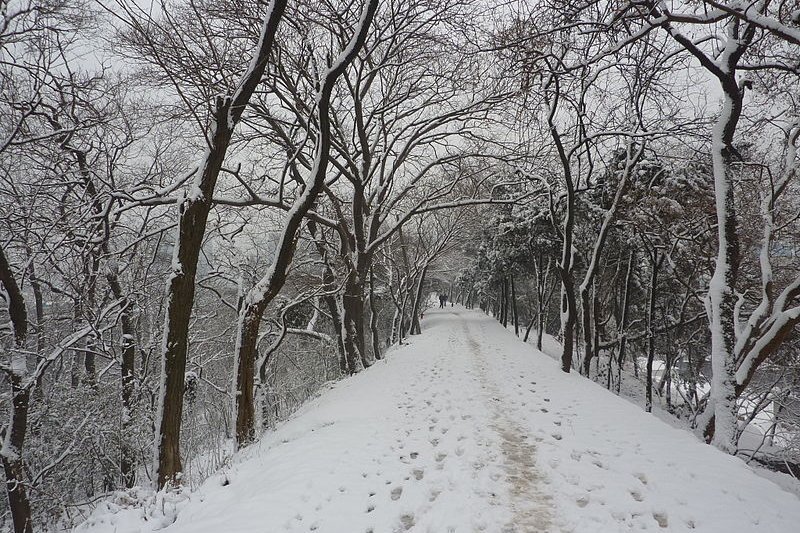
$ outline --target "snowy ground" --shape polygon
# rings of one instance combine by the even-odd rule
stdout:
[[[176,505],[177,520],[165,530],[172,533],[319,531],[335,533],[454,532],[508,532],[565,531],[584,533],[633,531],[796,532],[800,523],[800,499],[755,474],[744,463],[697,441],[693,435],[673,428],[577,374],[562,374],[554,360],[530,348],[485,315],[457,307],[428,312],[422,334],[364,373],[341,382],[301,410],[296,417],[235,458],[233,464]],[[104,504],[79,531],[126,533],[157,530],[173,518],[163,511],[171,503],[162,500],[146,508]]]

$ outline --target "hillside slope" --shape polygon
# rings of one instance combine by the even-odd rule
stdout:
[[[634,531],[768,532],[795,533],[800,523],[800,499],[755,474],[747,465],[698,441],[693,435],[673,428],[578,375],[562,373],[552,359],[530,348],[483,314],[457,307],[428,312],[420,335],[365,372],[340,382],[301,410],[297,416],[233,459],[233,464],[176,505],[177,519],[165,529],[171,533],[312,531],[338,533],[414,531],[428,533],[570,531],[580,533]],[[146,508],[104,504],[80,531],[127,533],[159,529],[174,518],[162,512],[168,501]]]

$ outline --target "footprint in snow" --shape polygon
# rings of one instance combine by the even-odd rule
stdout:
[[[424,470],[422,469],[415,469],[411,472],[416,480],[422,480],[424,476]]]
[[[402,531],[407,531],[411,529],[414,525],[415,521],[414,520],[414,514],[405,514],[400,516],[400,524],[402,528]]]
[[[391,492],[390,494],[391,500],[395,501],[399,499],[402,495],[403,489],[402,487],[395,487]]]

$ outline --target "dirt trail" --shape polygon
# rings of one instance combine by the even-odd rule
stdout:
[[[509,489],[512,500],[511,505],[515,518],[503,527],[502,533],[524,533],[547,532],[553,530],[552,517],[552,497],[543,490],[542,485],[543,477],[536,466],[536,448],[522,428],[505,414],[497,383],[490,379],[486,373],[486,352],[473,337],[466,322],[463,322],[463,329],[470,355],[482,384],[485,395],[484,399],[496,417],[491,427],[501,439],[501,447]]]

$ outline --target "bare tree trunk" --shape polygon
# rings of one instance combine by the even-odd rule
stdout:
[[[546,317],[547,307],[552,291],[548,296],[547,285],[550,273],[551,265],[551,261],[548,257],[547,266],[542,273],[542,257],[540,256],[537,266],[537,336],[536,345],[537,349],[541,351]]]
[[[87,277],[86,298],[83,308],[84,312],[95,308],[97,279],[100,265],[99,250],[94,246],[90,251]],[[93,388],[96,384],[96,356],[98,343],[97,334],[93,332],[88,335],[85,345],[84,362],[84,373],[83,382]]]
[[[593,317],[592,328],[593,334],[592,353],[592,357],[595,361],[595,375],[599,376],[599,366],[600,362],[599,359],[600,347],[599,349],[600,341],[600,329],[599,318],[601,315],[601,310],[600,301],[597,296],[597,287],[595,282],[592,283],[592,299]]]
[[[339,365],[340,370],[342,374],[346,374],[348,370],[342,338],[340,334],[342,325],[342,320],[336,296],[332,292],[336,281],[334,273],[329,260],[329,256],[325,244],[318,239],[318,231],[316,223],[312,220],[307,220],[307,227],[314,241],[316,249],[322,260],[323,264],[323,268],[322,281],[324,286],[329,293],[322,297],[328,311],[334,330],[336,334]]]
[[[322,299],[325,301],[331,320],[334,330],[336,334],[339,364],[340,371],[344,374],[348,373],[348,369],[345,350],[342,342],[342,338],[340,334],[342,326],[342,320],[338,303],[336,297],[333,295],[327,295]],[[328,270],[332,279],[333,274],[328,267]]]
[[[718,237],[718,253],[714,273],[710,282],[708,296],[710,313],[712,373],[712,386],[711,397],[714,409],[715,423],[712,441],[716,446],[728,452],[735,451],[736,422],[737,418],[736,393],[735,325],[734,312],[736,301],[735,291],[740,256],[731,166],[734,157],[733,136],[741,111],[741,97],[734,72],[728,82],[723,84],[725,99],[724,109],[714,129],[712,153],[716,202]]]
[[[506,328],[508,324],[509,320],[509,316],[511,312],[510,297],[510,286],[508,277],[505,277],[503,285],[503,316],[504,328]]]
[[[562,323],[562,344],[561,369],[565,372],[570,372],[574,347],[575,323],[575,317],[576,305],[571,273],[570,271],[561,272],[562,280],[561,311]]]
[[[345,284],[341,307],[343,327],[342,331],[343,337],[343,345],[345,349],[346,357],[351,374],[369,366],[367,358],[364,330],[365,314],[363,287],[364,278],[359,272],[359,265],[353,265],[348,275]]]
[[[555,121],[560,98],[558,77],[554,74],[545,86],[545,94],[552,84],[552,92],[547,102],[550,107],[547,120],[550,132],[558,153],[563,172],[565,192],[565,208],[560,231],[562,242],[560,261],[557,266],[561,283],[561,299],[560,310],[562,342],[561,367],[562,371],[569,373],[572,366],[576,317],[576,305],[573,269],[573,249],[575,214],[575,185],[572,174],[570,159],[565,149]],[[554,225],[559,225],[552,214]],[[555,211],[551,208],[551,214]]]
[[[651,275],[649,291],[647,319],[647,354],[646,377],[646,412],[652,412],[653,392],[653,366],[655,351],[655,340],[653,326],[657,285],[658,272],[661,262],[658,256],[658,249],[654,246],[652,250],[651,259]]]
[[[26,252],[29,256],[28,273],[28,277],[34,298],[34,306],[36,323],[33,328],[33,332],[36,340],[36,353],[40,354],[44,353],[45,346],[44,331],[44,302],[41,284],[37,277],[32,251],[26,247]],[[43,397],[43,384],[44,374],[37,375],[37,382],[33,392],[38,398]]]
[[[124,486],[128,488],[133,487],[135,480],[135,452],[127,441],[132,420],[133,398],[135,383],[134,379],[136,346],[135,341],[135,332],[127,298],[123,294],[121,285],[116,271],[109,269],[106,278],[114,298],[121,303],[120,324],[122,333],[121,340],[122,355],[121,368],[121,383],[122,417],[120,470]]]
[[[36,274],[36,270],[31,249],[25,249],[30,258],[28,266],[28,277],[34,297],[36,323],[32,329],[36,338],[36,350],[39,354],[44,353],[44,329],[43,325],[44,319],[44,302],[41,284]]]
[[[635,250],[632,249],[629,256],[628,264],[626,274],[620,320],[618,324],[618,334],[620,337],[618,356],[618,376],[616,392],[620,393],[622,377],[622,372],[626,350],[627,339],[626,335],[627,321],[630,302],[630,290],[631,286],[633,265],[635,258]]]
[[[590,301],[591,297],[589,289],[580,290],[582,324],[584,345],[584,355],[582,369],[582,374],[588,377],[590,376],[590,367],[592,359],[593,349],[592,307]]]
[[[533,326],[535,323],[537,319],[535,316],[532,316],[529,321],[524,334],[523,339],[523,343],[527,343],[529,336],[530,332],[533,328]]]
[[[735,294],[740,256],[733,186],[734,178],[731,167],[737,152],[733,142],[742,110],[745,83],[740,87],[737,72],[740,61],[750,46],[759,28],[754,23],[734,17],[726,20],[724,45],[711,57],[687,36],[673,28],[669,12],[664,12],[653,2],[650,6],[652,15],[663,18],[659,25],[700,62],[702,66],[718,79],[722,93],[722,107],[713,127],[711,149],[717,222],[717,256],[707,295],[707,308],[711,338],[711,353],[712,373],[710,397],[701,423],[706,440],[728,453],[735,453],[737,430],[737,382]],[[754,11],[764,9],[764,4],[758,4]]]
[[[330,156],[331,136],[330,102],[334,85],[362,48],[377,7],[377,0],[370,0],[364,7],[356,33],[323,76],[316,103],[318,131],[313,168],[301,196],[294,203],[288,213],[275,254],[273,261],[266,274],[247,295],[239,317],[236,346],[236,382],[235,386],[236,438],[237,445],[247,444],[255,437],[254,416],[254,374],[258,333],[263,312],[285,283],[287,271],[295,251],[295,241],[304,217],[314,204],[323,187]],[[270,42],[273,38],[285,4],[282,0],[280,8],[273,11],[265,24],[262,34],[269,37]],[[344,306],[342,317],[343,324],[342,333],[345,337],[342,343],[346,351],[353,347],[349,332],[353,326]],[[269,57],[269,48],[262,48],[264,66]],[[256,81],[260,81],[262,69]]]
[[[428,266],[427,262],[422,268],[419,277],[413,301],[412,312],[412,327],[411,334],[421,334],[421,327],[419,314],[423,288]]]
[[[27,377],[27,365],[26,356],[22,353],[12,352],[10,356],[11,366],[3,367],[11,386],[10,422],[0,433],[0,440],[4,443],[0,450],[6,483],[6,491],[15,533],[33,533],[31,509],[26,489],[26,476],[23,455],[29,409],[30,387],[25,381]],[[8,297],[8,308],[14,334],[14,346],[16,350],[24,350],[28,325],[25,301],[2,248],[0,248],[0,281]]]
[[[205,155],[195,171],[194,184],[191,195],[179,204],[180,213],[171,274],[167,283],[166,317],[163,333],[161,383],[156,421],[157,429],[155,439],[156,469],[156,484],[159,489],[167,483],[178,484],[182,466],[180,452],[180,439],[189,324],[194,300],[196,268],[216,185],[234,130],[250,100],[265,71],[279,23],[286,5],[286,0],[271,0],[261,33],[261,41],[248,69],[239,82],[233,95],[218,96],[215,104],[212,126]]]
[[[369,324],[370,326],[370,332],[373,354],[374,359],[378,360],[382,359],[382,356],[380,346],[380,335],[378,329],[378,322],[377,311],[375,303],[374,273],[372,265],[370,266],[369,273],[369,292],[368,296],[369,300],[370,318]]]
[[[70,386],[73,388],[77,388],[80,383],[80,362],[83,355],[80,349],[72,350],[72,357],[70,363]],[[82,314],[82,308],[80,299],[76,298],[73,298],[73,312],[72,331],[74,332],[80,329]]]
[[[515,288],[513,273],[510,277],[511,303],[513,318],[515,334],[519,338],[519,324],[517,302]]]

